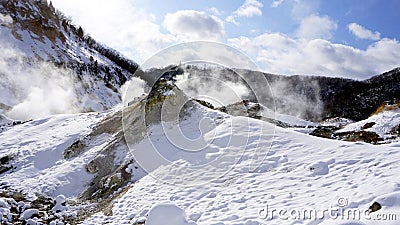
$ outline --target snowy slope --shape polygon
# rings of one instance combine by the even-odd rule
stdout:
[[[76,215],[69,219],[79,224],[139,224],[147,220],[150,225],[157,224],[161,217],[165,224],[316,224],[323,223],[338,224],[344,220],[329,220],[329,214],[323,219],[284,219],[276,214],[276,210],[323,210],[329,207],[338,207],[343,210],[367,210],[376,200],[383,208],[371,214],[371,218],[380,215],[389,215],[399,209],[400,188],[397,169],[400,165],[400,145],[394,143],[377,146],[359,142],[353,143],[319,138],[277,127],[264,121],[238,116],[232,116],[196,104],[189,115],[178,121],[168,121],[161,123],[153,123],[147,130],[147,137],[134,144],[129,153],[123,146],[114,145],[112,152],[103,151],[114,143],[115,135],[107,130],[113,130],[114,124],[118,129],[118,116],[99,131],[98,126],[119,113],[111,112],[52,116],[11,127],[0,134],[0,156],[14,155],[12,162],[14,168],[0,175],[2,190],[19,190],[31,200],[39,194],[60,198],[60,193],[68,198],[67,206],[63,210],[64,215]],[[107,157],[106,153],[113,156],[114,163],[118,165],[134,157],[137,163],[128,164],[125,170],[133,174],[133,183],[127,182],[125,187],[118,189],[110,200],[88,203],[82,196],[96,179],[96,173],[88,173],[88,165],[96,158]],[[65,157],[65,149],[86,136],[86,146],[83,151],[72,157]],[[119,173],[112,173],[104,176],[109,184]],[[361,224],[383,224],[363,217]],[[177,130],[181,130],[183,135],[191,140],[189,147]],[[151,174],[146,175],[140,170],[134,171],[138,165]],[[0,199],[11,205],[9,198]],[[269,217],[274,209],[274,218]],[[2,210],[6,210],[6,206],[0,206]]]
[[[7,130],[0,134],[0,156],[12,155],[15,161],[11,170],[7,173],[1,175],[1,185],[6,186],[11,186],[18,190],[22,190],[33,198],[33,193],[42,193],[54,197],[61,193],[69,197],[79,195],[85,188],[85,186],[93,176],[86,172],[85,165],[94,155],[89,153],[81,157],[70,160],[63,159],[63,152],[69,146],[79,137],[90,131],[90,128],[104,118],[104,114],[94,113],[89,114],[67,115],[53,116],[46,118],[29,122],[15,126]]]
[[[338,133],[343,132],[358,131],[362,130],[374,132],[378,134],[381,138],[385,139],[396,139],[396,136],[391,132],[394,127],[400,125],[400,108],[395,110],[383,111],[375,115],[373,115],[367,119],[352,123],[337,131]],[[367,123],[371,124],[371,127],[364,129],[363,128]]]
[[[276,128],[272,125],[261,121],[242,117],[227,117],[207,110],[203,112],[205,117],[215,116],[220,119],[217,126],[203,135],[206,141],[213,136],[213,143],[200,152],[190,153],[181,150],[170,143],[165,137],[159,134],[164,132],[159,125],[153,125],[151,137],[137,144],[138,149],[151,149],[151,142],[163,154],[169,157],[173,163],[160,167],[134,184],[119,198],[113,202],[112,215],[106,216],[102,213],[97,213],[82,224],[134,224],[141,221],[145,221],[150,209],[160,203],[169,202],[185,210],[187,217],[187,225],[191,221],[200,224],[317,224],[323,222],[329,223],[329,216],[317,221],[311,219],[289,220],[280,219],[276,214],[274,218],[266,217],[263,210],[268,206],[269,210],[276,209],[297,210],[315,209],[321,212],[329,207],[338,207],[344,211],[352,209],[366,210],[375,201],[381,202],[383,209],[371,214],[371,218],[381,213],[394,213],[399,208],[400,186],[397,169],[400,163],[400,153],[398,144],[375,146],[363,143],[352,143],[323,139],[280,128]],[[184,166],[200,164],[212,160],[222,160],[205,170],[186,170]],[[218,169],[223,166],[233,166],[232,171],[219,178]],[[362,222],[353,224],[383,224],[363,217]],[[262,162],[257,170],[252,171],[251,159]],[[185,134],[197,124],[181,124]],[[248,137],[248,132],[261,135],[261,139]],[[165,210],[177,212],[172,205],[167,206]],[[234,143],[226,144],[227,137],[233,137]],[[345,221],[339,219],[330,224],[338,224]],[[274,140],[270,149],[270,141],[274,135]],[[239,160],[223,161],[227,158]],[[201,186],[191,182],[202,182]],[[169,213],[163,219],[168,221]],[[396,221],[392,221],[386,224],[396,224]],[[228,127],[234,129],[232,133]],[[242,141],[248,139],[248,143]]]
[[[50,115],[62,113],[72,113],[107,110],[121,102],[121,97],[118,90],[133,74],[136,69],[136,64],[130,60],[123,58],[119,53],[100,44],[84,33],[83,29],[73,23],[45,1],[28,0],[26,1],[16,0],[0,2],[0,51],[4,53],[0,57],[0,106],[3,114],[15,120],[26,120],[40,118]],[[30,114],[23,113],[30,110]]]

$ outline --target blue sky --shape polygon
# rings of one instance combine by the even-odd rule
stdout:
[[[400,66],[400,17],[398,13],[400,1],[394,0],[244,0],[138,0],[87,0],[83,1],[75,0],[67,1],[53,0],[54,5],[72,18],[74,22],[83,26],[86,31],[100,41],[122,52],[129,57],[140,63],[158,51],[173,44],[196,40],[209,40],[221,42],[232,46],[249,55],[260,67],[263,71],[282,74],[307,74],[345,77],[363,79],[391,69]]]
[[[264,5],[260,9],[262,16],[243,17],[236,19],[240,22],[239,26],[229,23],[226,24],[226,30],[227,36],[232,37],[243,35],[254,36],[263,32],[279,32],[292,36],[297,28],[300,19],[305,16],[312,14],[325,15],[338,24],[338,28],[334,33],[332,40],[334,42],[347,44],[364,49],[373,41],[364,39],[357,38],[348,31],[347,25],[351,23],[357,23],[370,30],[379,32],[384,37],[400,39],[400,18],[399,14],[400,6],[400,1],[394,0],[349,0],[319,1],[315,0],[298,2],[289,0],[282,1],[279,6],[273,6],[274,0],[268,1],[258,1]],[[227,17],[242,5],[243,1],[189,0],[184,1],[180,0],[173,0],[169,1],[161,0],[137,0],[136,5],[143,8],[157,15],[157,22],[161,24],[166,13],[172,13],[181,10],[189,10],[206,11],[213,15],[211,8],[217,9],[221,14],[216,16],[223,18]],[[296,7],[303,8],[298,12],[294,12]]]

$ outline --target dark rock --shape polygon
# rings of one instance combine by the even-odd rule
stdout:
[[[13,167],[10,163],[14,156],[12,155],[5,155],[7,156],[0,157],[0,174],[8,171],[12,169]]]
[[[365,124],[364,124],[362,128],[362,129],[366,129],[370,128],[376,124],[375,122],[369,122]]]
[[[55,205],[52,199],[44,196],[42,195],[41,195],[33,201],[31,202],[31,206],[41,211],[50,211],[54,206]]]
[[[85,140],[83,139],[78,139],[67,148],[65,149],[63,154],[65,159],[67,159],[78,156],[79,154],[83,152],[84,148],[86,147]]]
[[[15,201],[20,202],[18,201],[23,201],[25,200],[25,196],[20,192],[14,192],[11,196]]]
[[[383,140],[379,135],[374,132],[368,131],[352,131],[348,132],[336,133],[340,139],[347,141],[355,142],[360,141],[369,143],[376,144],[381,141],[383,141]]]
[[[394,135],[400,136],[400,124],[396,126],[391,129],[391,134]]]
[[[12,155],[7,155],[0,158],[0,164],[8,164],[11,160],[13,157]]]
[[[91,160],[93,161],[90,161],[86,167],[87,172],[88,172],[92,174],[97,173],[99,169],[97,165],[96,160]]]
[[[369,207],[368,212],[370,213],[375,212],[381,209],[382,207],[380,203],[376,202],[375,202]]]
[[[206,101],[198,99],[194,99],[195,101],[204,106],[211,109],[214,109],[214,106],[210,103]]]
[[[223,106],[218,108],[216,109],[222,112],[227,113],[228,113],[227,107],[226,106]]]
[[[326,138],[333,139],[336,137],[334,132],[341,128],[334,126],[319,126],[311,132],[310,135]]]

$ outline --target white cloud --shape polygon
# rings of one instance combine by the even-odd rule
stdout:
[[[285,0],[276,0],[272,2],[271,5],[272,8],[276,8],[280,6],[284,1]]]
[[[379,32],[373,32],[360,25],[356,23],[350,23],[348,26],[348,30],[354,35],[358,38],[363,39],[375,40],[379,40],[381,38]]]
[[[172,46],[161,51],[147,60],[142,66],[144,70],[156,67],[164,67],[172,64],[191,62],[206,61],[206,62],[224,66],[230,68],[249,68],[253,70],[260,70],[256,66],[253,61],[241,52],[234,48],[228,45],[216,42],[204,41],[198,41],[192,42],[184,43]]]
[[[240,25],[239,24],[235,19],[234,16],[231,15],[227,17],[226,20],[228,22],[232,23],[236,25]]]
[[[218,9],[215,7],[211,7],[209,10],[212,14],[217,16],[221,16],[223,12],[222,12]]]
[[[238,21],[237,23],[236,18],[244,17],[261,16],[262,14],[261,7],[262,9],[263,5],[260,1],[254,0],[246,0],[242,5],[229,16],[226,19],[226,21],[233,23],[237,25],[238,25]]]
[[[298,39],[290,38],[282,34],[273,33],[271,34],[263,34],[253,38],[244,37],[229,39],[229,43],[250,55],[259,65],[264,71],[274,73],[283,74],[299,74],[320,75],[361,79],[367,78],[399,66],[400,52],[400,44],[397,40],[387,39],[380,40],[371,45],[365,50],[358,49],[347,45],[331,43],[330,41],[319,39]]]
[[[182,10],[174,13],[170,13],[166,14],[163,24],[166,29],[172,34],[177,36],[179,40],[222,40],[225,35],[223,22],[215,16],[209,15],[204,12],[197,11],[193,10]]]
[[[310,39],[320,38],[325,39],[331,39],[332,37],[332,32],[336,30],[338,25],[327,16],[309,15],[311,16],[306,17],[302,19],[299,27],[296,32],[297,37],[301,38]]]
[[[131,0],[87,0],[83,1],[77,0],[71,0],[67,1],[61,0],[52,0],[54,6],[66,14],[72,17],[75,23],[80,25],[97,40],[106,44],[120,51],[129,57],[140,62],[164,47],[171,42],[171,37],[161,32],[160,27],[155,20],[155,16],[143,10],[136,8]]]
[[[304,18],[319,11],[318,9],[319,9],[320,0],[292,0],[288,2],[291,3],[291,7],[292,7],[291,11],[291,15],[292,19],[296,21],[300,21]]]

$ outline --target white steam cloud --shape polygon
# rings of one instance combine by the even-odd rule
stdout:
[[[213,106],[218,107],[224,106],[242,101],[242,99],[249,95],[250,91],[246,86],[240,83],[227,80],[223,76],[226,71],[220,68],[212,67],[208,67],[206,72],[196,69],[189,69],[184,75],[177,76],[177,80],[176,85],[186,94],[191,97],[206,101],[212,104]]]
[[[28,61],[22,53],[18,52],[11,48],[0,46],[1,55],[0,56],[0,87],[2,91],[0,93],[0,107],[5,115],[12,119],[21,120],[27,120],[42,117],[48,115],[62,113],[76,113],[80,111],[78,107],[77,97],[74,90],[74,83],[72,78],[71,71],[58,68],[49,63],[34,61]]]
[[[316,119],[320,119],[321,114],[323,110],[323,104],[320,98],[320,88],[319,84],[315,81],[311,82],[307,81],[299,81],[302,83],[309,82],[307,86],[311,87],[312,91],[306,95],[302,95],[293,90],[293,85],[285,81],[279,80],[271,83],[271,88],[275,98],[276,104],[276,112],[278,113],[290,115],[294,116],[298,118]]]
[[[120,93],[124,102],[124,104],[128,104],[136,98],[141,96],[144,94],[146,94],[146,82],[139,78],[135,77],[134,77],[121,86]]]

